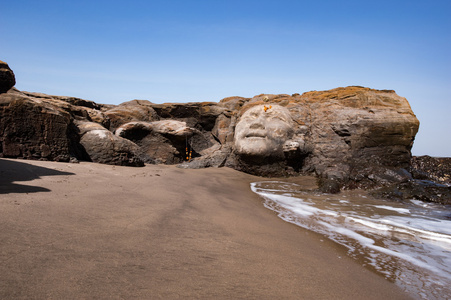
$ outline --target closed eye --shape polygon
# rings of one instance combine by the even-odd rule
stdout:
[[[258,114],[256,113],[252,113],[248,115],[244,118],[247,119],[248,119],[252,120],[258,118]]]
[[[275,120],[280,120],[286,122],[288,122],[284,117],[276,115],[274,115],[269,118]]]

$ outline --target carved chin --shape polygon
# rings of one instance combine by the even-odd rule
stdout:
[[[272,144],[272,142],[265,138],[259,137],[248,137],[239,141],[235,145],[235,150],[237,154],[248,156],[254,156],[265,157],[274,156],[278,151],[277,146]]]

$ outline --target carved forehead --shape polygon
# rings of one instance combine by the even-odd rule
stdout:
[[[245,111],[241,116],[245,116],[254,113],[276,114],[283,114],[287,117],[291,117],[291,115],[288,109],[279,105],[268,104],[266,105],[260,105],[254,106]]]

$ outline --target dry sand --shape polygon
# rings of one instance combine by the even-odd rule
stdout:
[[[313,233],[283,221],[273,212],[263,207],[261,199],[250,190],[250,182],[263,180],[228,168],[193,170],[180,169],[173,166],[151,165],[141,168],[120,167],[90,163],[71,164],[61,163],[0,159],[0,299],[284,299],[404,299],[409,298],[393,284],[347,257],[344,249]],[[304,184],[312,184],[308,177]]]

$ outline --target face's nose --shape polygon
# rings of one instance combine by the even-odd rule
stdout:
[[[249,127],[251,129],[265,129],[264,121],[264,117],[261,115],[258,116],[258,117],[253,120]]]

